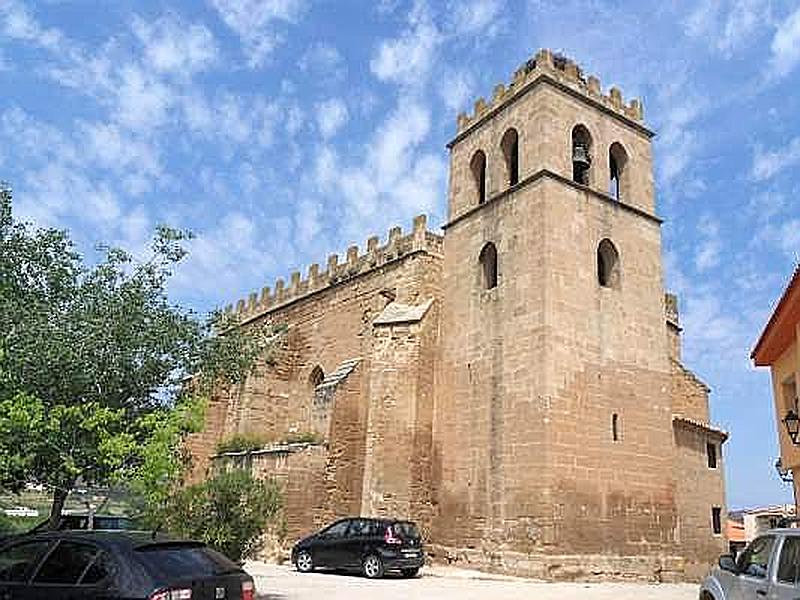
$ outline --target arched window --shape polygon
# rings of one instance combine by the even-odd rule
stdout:
[[[498,264],[496,246],[491,242],[487,242],[481,250],[479,257],[481,268],[482,281],[484,289],[492,289],[497,286]]]
[[[603,239],[598,246],[597,255],[597,267],[598,281],[601,286],[611,288],[619,288],[620,280],[619,254],[613,243],[607,239]]]
[[[619,416],[616,412],[612,416],[612,440],[615,442],[619,441],[620,437],[620,429]]]
[[[473,156],[470,164],[476,188],[478,200],[478,204],[483,204],[486,200],[486,172],[487,162],[485,153],[479,149]]]
[[[621,144],[614,142],[609,149],[609,180],[609,195],[616,200],[621,200],[627,192],[625,184],[626,180],[625,176],[627,163],[628,159],[627,154]]]
[[[576,182],[585,185],[589,185],[591,180],[590,176],[592,140],[588,130],[584,125],[576,125],[572,131],[572,145],[571,149],[572,153],[573,179]]]
[[[323,382],[325,377],[323,369],[318,365],[313,368],[313,369],[309,377],[309,386],[311,387],[312,391]]]
[[[511,128],[504,133],[501,142],[501,147],[505,161],[507,181],[510,186],[516,185],[519,181],[519,153],[518,134],[516,129]]]

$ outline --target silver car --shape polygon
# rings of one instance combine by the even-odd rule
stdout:
[[[800,600],[800,529],[774,529],[753,540],[735,561],[732,555],[724,555],[720,557],[718,566],[713,569],[705,579],[700,590],[700,600]]]

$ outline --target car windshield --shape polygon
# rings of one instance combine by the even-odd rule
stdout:
[[[209,576],[242,571],[240,567],[221,554],[199,543],[185,542],[187,543],[166,543],[154,544],[138,547],[135,551],[140,560],[150,572],[169,577],[196,576]]]

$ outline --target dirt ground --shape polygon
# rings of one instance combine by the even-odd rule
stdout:
[[[417,578],[408,580],[393,577],[374,581],[357,576],[322,573],[300,574],[290,567],[253,562],[246,564],[246,569],[255,579],[260,600],[304,600],[308,599],[339,600],[399,600],[422,599],[445,600],[510,600],[534,598],[543,600],[697,600],[699,586],[691,584],[668,584],[654,585],[627,583],[584,584],[580,583],[547,583],[517,578],[499,576],[445,567],[425,567]]]

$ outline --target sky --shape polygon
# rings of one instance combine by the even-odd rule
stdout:
[[[448,158],[445,144],[455,135],[456,113],[467,110],[543,46],[564,53],[601,79],[603,87],[620,86],[626,98],[641,97],[654,138],[657,212],[662,217],[666,287],[680,295],[685,363],[710,385],[713,421],[733,434],[725,449],[729,506],[736,508],[791,501],[791,490],[779,480],[772,466],[778,454],[768,371],[753,368],[748,356],[800,256],[800,118],[800,7],[795,0],[614,1],[610,0],[241,0],[43,0],[39,2],[0,1],[0,178],[13,184],[16,215],[42,226],[66,227],[90,260],[96,243],[106,242],[144,253],[155,226],[162,223],[195,231],[189,255],[169,289],[174,300],[203,311],[229,303],[338,252],[399,225],[408,230],[414,215],[426,213],[433,228],[445,223]]]

